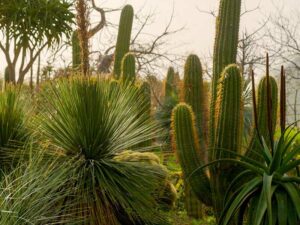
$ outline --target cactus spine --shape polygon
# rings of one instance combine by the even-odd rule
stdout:
[[[217,88],[219,79],[224,68],[229,64],[236,63],[236,59],[238,42],[238,38],[240,18],[241,4],[241,0],[221,0],[219,10],[219,14],[216,21],[216,33],[214,50],[213,63],[212,93],[211,101],[210,116],[210,143],[211,147],[213,147],[215,135],[215,109],[217,97]]]
[[[122,10],[120,20],[118,34],[115,53],[114,64],[114,70],[113,72],[115,79],[119,79],[119,78],[121,74],[121,66],[122,60],[125,54],[129,51],[131,34],[133,19],[134,14],[133,9],[131,5],[126,5]]]
[[[130,53],[128,53],[123,57],[122,64],[122,79],[123,83],[128,84],[133,84],[135,81],[135,58],[134,54]]]
[[[203,170],[195,172],[195,169],[203,165],[203,160],[200,159],[204,157],[204,149],[200,148],[197,130],[195,122],[195,117],[193,111],[191,107],[185,103],[179,103],[174,109],[172,115],[172,121],[171,125],[172,129],[172,141],[176,150],[177,155],[181,165],[185,179],[188,179],[190,185],[198,199],[208,205],[212,204],[210,185],[209,180],[207,174]]]
[[[258,119],[257,117],[259,135],[264,138],[263,139],[270,148],[270,138],[268,129],[267,112],[267,78],[265,75],[260,81],[257,92],[257,109]],[[272,116],[272,129],[273,127],[272,133],[274,133],[276,126],[277,119],[278,99],[278,87],[275,79],[271,75],[269,78],[270,86],[271,102],[272,110],[271,108]],[[254,129],[252,138],[247,153],[248,156],[252,158],[258,159],[259,150],[261,146],[258,134]]]
[[[72,35],[72,63],[73,69],[77,69],[80,68],[81,63],[81,59],[80,52],[81,52],[80,43],[78,35],[78,31],[74,31]]]
[[[202,69],[201,64],[199,58],[195,55],[190,55],[187,59],[185,64],[184,73],[184,87],[183,89],[184,101],[191,106],[196,118],[196,122],[197,132],[199,136],[200,143],[202,148],[206,147],[207,130],[206,125],[207,120],[206,111],[206,101],[204,95],[203,82],[202,73]]]

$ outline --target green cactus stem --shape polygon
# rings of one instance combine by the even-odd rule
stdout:
[[[120,20],[118,34],[115,53],[114,62],[114,67],[113,74],[115,79],[119,79],[121,75],[121,66],[122,60],[124,56],[127,52],[129,52],[131,33],[134,13],[133,9],[131,5],[126,5],[122,10]]]
[[[136,76],[135,67],[135,58],[134,54],[130,53],[128,53],[123,57],[122,64],[122,82],[125,84],[133,84],[135,81],[135,74]]]
[[[216,104],[216,123],[215,152],[214,159],[227,158],[232,158],[233,156],[227,152],[222,151],[222,149],[233,151],[239,153],[241,147],[243,117],[242,119],[243,112],[242,91],[243,91],[242,84],[242,76],[239,68],[236,64],[231,64],[225,68],[221,76],[219,83],[218,90],[218,94]]]
[[[236,63],[236,59],[238,42],[239,26],[240,22],[241,0],[221,0],[220,2],[219,13],[216,22],[216,32],[214,48],[213,63],[213,71],[211,99],[210,118],[210,143],[212,148],[214,144],[215,132],[215,108],[217,97],[217,88],[220,76],[225,67],[230,64]]]
[[[80,51],[81,53],[80,43],[78,35],[78,31],[74,31],[72,35],[72,65],[73,69],[79,69],[81,64],[81,60]]]
[[[143,108],[141,108],[141,116],[149,117],[150,119],[151,115],[151,88],[149,83],[145,81],[140,86],[138,91],[139,91],[141,99],[142,100],[144,104],[143,103]],[[147,147],[151,146],[152,142],[152,140],[147,140],[140,144],[139,143],[139,147]]]
[[[263,138],[267,145],[271,147],[268,125],[268,121],[267,96],[267,78],[266,76],[261,79],[258,87],[257,96],[257,122],[258,130],[260,137],[255,129],[253,131],[252,137],[246,154],[247,156],[258,160],[260,157],[261,152],[260,151],[261,147],[262,147],[259,139]],[[276,126],[277,121],[278,99],[278,87],[276,81],[274,77],[270,76],[269,78],[270,90],[271,106],[271,110],[272,132],[270,133],[274,134]]]
[[[190,55],[187,59],[185,64],[184,73],[184,80],[183,93],[184,101],[191,106],[196,118],[196,122],[197,132],[199,135],[199,140],[202,148],[205,148],[207,144],[207,136],[208,138],[207,129],[207,107],[205,93],[203,84],[202,71],[202,67],[198,56],[194,55]]]
[[[207,205],[211,205],[212,203],[209,179],[205,171],[201,170],[195,170],[204,164],[203,160],[200,159],[204,157],[204,149],[201,149],[199,144],[197,130],[195,122],[195,117],[193,111],[191,107],[185,103],[180,103],[173,109],[172,116],[172,121],[171,125],[172,129],[172,141],[176,151],[180,164],[182,168],[185,180],[189,183],[197,198]]]
[[[173,67],[169,67],[168,70],[165,85],[164,87],[165,91],[165,99],[168,98],[172,97],[176,97],[178,93],[176,85],[177,85],[177,80],[174,69]]]

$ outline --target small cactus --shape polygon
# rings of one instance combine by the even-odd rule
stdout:
[[[167,74],[167,79],[166,77],[165,85],[164,90],[165,88],[165,99],[168,98],[172,97],[176,97],[178,93],[176,85],[177,85],[177,78],[173,67],[169,67]]]
[[[124,56],[127,52],[129,52],[131,33],[134,13],[133,9],[131,5],[126,5],[122,10],[120,20],[118,34],[115,53],[113,74],[115,79],[119,79],[121,75],[121,66],[122,60]]]
[[[73,69],[79,69],[81,64],[81,60],[80,51],[81,53],[80,43],[78,35],[78,31],[74,31],[72,35],[72,65]]]
[[[135,69],[135,58],[134,54],[130,53],[128,53],[123,57],[122,64],[122,80],[124,84],[133,84],[135,81],[135,74],[136,76]]]
[[[144,116],[150,118],[151,116],[151,88],[149,83],[145,81],[140,86],[138,90],[139,90],[140,96],[143,103],[143,108],[139,109],[141,110],[141,116]],[[139,147],[147,147],[151,146],[152,142],[152,140],[147,140],[140,144],[139,143]]]

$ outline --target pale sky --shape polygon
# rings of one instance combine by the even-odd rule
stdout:
[[[170,52],[187,55],[191,53],[197,54],[201,56],[207,55],[212,52],[214,39],[215,27],[215,18],[212,16],[204,13],[200,13],[199,10],[210,11],[216,11],[220,0],[126,0],[96,0],[96,3],[103,7],[112,8],[128,3],[132,5],[136,12],[141,11],[141,13],[146,14],[149,12],[155,12],[154,23],[148,26],[147,31],[148,32],[153,34],[160,33],[168,22],[172,13],[173,8],[174,6],[174,16],[172,28],[186,27],[184,30],[168,39],[168,48]],[[299,7],[299,0],[243,0],[243,4],[242,11],[254,9],[259,5],[259,9],[242,17],[240,31],[247,29],[249,32],[260,26],[264,19],[271,13],[275,11],[274,5],[284,8],[287,13]],[[106,18],[114,23],[118,23],[120,12],[115,12],[108,15]],[[99,43],[100,37],[93,41],[93,51],[101,50],[101,46],[104,42]],[[0,53],[0,59],[3,63],[0,63],[0,71],[3,72],[5,65],[3,55]]]

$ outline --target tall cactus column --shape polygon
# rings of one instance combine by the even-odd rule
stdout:
[[[212,92],[210,114],[210,142],[212,148],[215,137],[215,111],[217,96],[217,88],[219,79],[224,68],[229,64],[236,63],[236,59],[238,42],[239,26],[240,22],[241,0],[220,0],[219,14],[217,18],[216,25],[216,32],[214,49],[213,64],[213,69]]]
[[[172,141],[179,159],[180,164],[182,168],[185,180],[188,181],[195,194],[201,201],[207,205],[212,205],[211,192],[209,179],[206,173],[202,170],[195,170],[204,164],[203,154],[205,150],[200,147],[199,143],[197,130],[195,122],[195,117],[193,111],[191,107],[185,103],[179,103],[174,109],[172,113],[172,121],[171,125],[172,129]]]
[[[184,87],[183,89],[184,101],[191,106],[196,118],[196,122],[197,132],[199,136],[199,140],[202,148],[204,149],[206,147],[207,135],[207,107],[203,84],[202,69],[201,64],[199,58],[195,55],[190,55],[187,59],[185,64],[184,73]]]
[[[237,65],[233,64],[225,68],[221,76],[218,87],[218,94],[216,104],[216,133],[214,147],[214,152],[213,159],[235,158],[234,155],[226,151],[227,150],[237,153],[239,153],[241,146],[243,117],[242,119],[243,112],[242,91],[242,76],[240,70]],[[231,165],[222,164],[216,167],[212,167],[210,171],[212,175],[211,179],[215,212],[218,219],[224,206],[224,196],[229,185],[233,175],[239,171],[234,171],[234,167]]]
[[[130,45],[131,33],[133,21],[134,12],[132,6],[130,5],[126,5],[122,10],[119,25],[118,35],[117,40],[115,53],[114,62],[114,68],[113,72],[114,76],[115,79],[119,79],[121,75],[121,66],[122,60],[124,56],[129,50]]]
[[[257,112],[258,116],[257,120],[259,135],[256,130],[253,131],[252,138],[246,154],[249,157],[253,159],[259,160],[261,152],[260,153],[261,145],[259,138],[263,138],[267,145],[270,147],[270,138],[268,128],[267,113],[267,78],[265,75],[260,81],[257,92]],[[278,101],[278,87],[275,79],[271,76],[269,77],[270,87],[271,100],[272,110],[271,108],[272,114],[272,126],[273,130],[272,133],[274,133],[276,126],[277,119]]]

